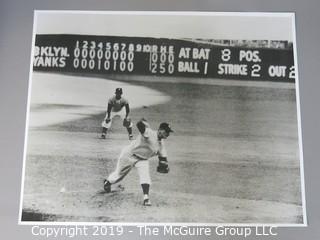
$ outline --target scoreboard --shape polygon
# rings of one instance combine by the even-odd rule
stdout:
[[[62,72],[106,74],[111,73],[124,74],[191,77],[206,78],[234,79],[291,82],[295,82],[295,69],[292,49],[276,49],[220,46],[211,44],[207,41],[200,40],[180,39],[136,37],[99,36],[87,35],[74,35],[60,34],[58,35],[36,35],[33,64],[34,70]]]

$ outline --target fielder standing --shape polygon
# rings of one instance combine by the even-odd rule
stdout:
[[[161,123],[157,131],[152,129],[144,118],[137,123],[137,127],[140,133],[138,137],[128,146],[123,149],[120,154],[115,171],[110,174],[104,181],[104,189],[107,193],[111,191],[111,185],[117,183],[123,179],[130,171],[134,166],[137,170],[144,197],[143,198],[143,205],[148,206],[152,206],[149,197],[149,192],[151,181],[149,170],[149,159],[154,156],[158,155],[159,161],[157,171],[161,173],[168,173],[169,170],[167,158],[167,154],[164,143],[164,139],[168,137],[172,131],[169,124],[165,122]]]
[[[119,116],[122,120],[123,118],[123,126],[126,127],[127,131],[128,131],[129,139],[131,140],[133,139],[132,130],[132,123],[128,116],[129,116],[130,110],[129,103],[126,99],[122,97],[122,92],[123,94],[122,88],[116,88],[115,93],[113,97],[109,99],[108,103],[107,112],[105,117],[101,125],[102,125],[102,131],[101,138],[105,140],[108,129],[111,127],[112,121],[112,119],[117,116]]]

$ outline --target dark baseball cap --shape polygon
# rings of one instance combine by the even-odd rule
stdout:
[[[167,133],[174,132],[171,128],[169,124],[166,122],[162,122],[159,127],[159,129],[162,129],[166,131]]]
[[[115,93],[118,94],[116,93],[122,94],[123,92],[122,93],[122,88],[116,88]]]

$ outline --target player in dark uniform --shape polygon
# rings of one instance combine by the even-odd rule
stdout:
[[[105,140],[108,129],[111,127],[112,121],[112,119],[117,116],[119,116],[122,120],[123,118],[123,126],[127,128],[128,133],[130,141],[131,140],[133,139],[132,128],[132,123],[129,117],[130,110],[129,103],[126,99],[122,97],[123,92],[121,88],[116,88],[115,95],[111,98],[109,99],[108,104],[106,115],[101,125],[102,125],[102,131],[101,138]]]

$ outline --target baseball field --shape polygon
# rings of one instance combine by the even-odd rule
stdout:
[[[247,85],[240,81],[235,84],[230,84],[226,81],[211,80],[205,81],[174,79],[140,78],[136,75],[135,80],[119,81],[86,77],[43,73],[34,73],[31,88],[30,106],[22,196],[22,221],[88,222],[155,223],[252,223],[303,224],[296,96],[294,85],[276,83]],[[134,123],[144,116],[155,130],[161,122],[166,121],[170,123],[174,132],[166,141],[170,170],[169,174],[156,173],[157,157],[150,160],[152,183],[150,194],[152,207],[142,207],[142,194],[135,169],[110,193],[103,193],[103,179],[114,169],[118,155],[123,147],[129,144],[127,133],[120,120],[115,119],[106,140],[99,139],[102,121],[104,117],[108,98],[112,96],[117,86],[123,87],[124,95],[129,101],[131,108],[130,116]],[[139,133],[134,127],[134,136]]]

